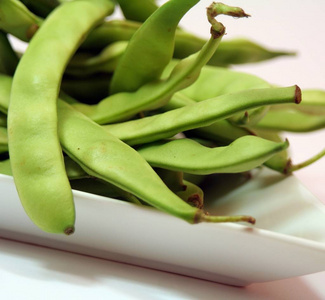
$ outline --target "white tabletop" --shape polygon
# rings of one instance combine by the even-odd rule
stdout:
[[[266,283],[253,284],[245,288],[238,288],[163,272],[46,248],[3,239],[0,239],[0,299],[172,299],[310,299],[325,299],[325,272],[301,277]],[[227,27],[227,38],[238,36],[249,37],[271,48],[298,51],[299,55],[293,58],[280,58],[268,63],[245,66],[236,69],[250,72],[276,84],[285,85],[299,84],[301,88],[325,88],[325,58],[323,54],[325,45],[325,22],[323,16],[325,9],[325,1],[317,0],[307,2],[290,0],[286,1],[274,0],[275,1],[255,0],[242,1],[228,0],[227,4],[242,6],[253,17],[242,20],[234,20],[224,17],[222,21]],[[291,144],[293,161],[298,162],[307,159],[325,146],[325,129],[309,134],[285,134]],[[325,157],[313,165],[296,172],[296,176],[325,204]],[[204,0],[186,17],[183,23],[185,27],[206,37],[208,31],[203,9],[211,2]]]

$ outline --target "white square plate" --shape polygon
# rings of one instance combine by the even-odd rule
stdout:
[[[205,223],[193,225],[153,209],[74,190],[77,217],[75,233],[71,236],[48,234],[41,231],[27,218],[18,198],[12,177],[0,174],[0,236],[54,248],[132,264],[233,285],[244,286],[252,283],[276,280],[319,272],[325,270],[325,206],[317,199],[293,176],[285,177],[265,169],[256,171],[251,180],[243,184],[242,177],[231,175],[208,187],[206,201],[207,210],[212,213],[225,214],[248,214],[257,218],[256,226],[229,223],[217,224]]]

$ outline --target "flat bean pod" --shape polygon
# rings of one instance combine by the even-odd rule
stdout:
[[[93,177],[88,174],[75,162],[69,157],[65,156],[64,158],[66,171],[72,187],[74,189],[108,197],[126,200],[137,204],[141,204],[137,198],[133,195],[107,182],[101,181]],[[0,174],[8,175],[9,176],[13,176],[10,163],[10,159],[5,159],[7,160],[0,161]]]
[[[118,3],[126,19],[142,22],[146,20],[158,7],[155,2],[154,0],[135,0],[131,1],[127,0],[117,0]]]
[[[261,121],[256,124],[257,128],[273,130],[279,131],[302,132],[307,132],[320,129],[325,128],[325,115],[315,115],[307,114],[297,110],[291,109],[284,109],[282,110],[270,110],[264,117]]]
[[[75,213],[72,192],[65,170],[57,130],[57,99],[61,78],[67,63],[86,34],[108,14],[112,12],[113,6],[110,1],[102,0],[94,1],[73,1],[59,6],[46,20],[31,41],[16,70],[12,86],[8,119],[9,149],[11,164],[17,190],[24,209],[34,223],[42,229],[49,232],[70,234],[74,231]]]
[[[186,202],[195,207],[199,208],[203,208],[204,202],[204,193],[202,189],[200,187],[193,183],[186,180],[182,181],[186,187],[185,189],[176,193],[176,194]]]
[[[180,20],[186,12],[196,4],[200,0],[170,0],[155,11],[133,35],[124,54],[119,63],[114,73],[110,86],[110,93],[113,94],[121,92],[131,92],[137,90],[140,86],[153,80],[159,79],[163,70],[169,62],[173,56],[175,32]],[[159,39],[153,38],[159,35]]]
[[[283,141],[278,134],[270,131],[264,131],[258,130],[258,131],[254,128],[249,129],[244,127],[240,127],[233,124],[227,120],[219,120],[211,125],[194,129],[186,133],[186,135],[192,138],[197,137],[205,138],[211,141],[215,142],[219,145],[227,145],[237,139],[243,136],[250,135],[255,135],[274,141],[279,142],[283,142]],[[282,151],[272,156],[272,157],[263,164],[268,167],[284,174],[290,161],[286,151]],[[177,93],[172,99],[164,108],[173,109],[193,104],[194,101],[190,99],[181,93]],[[280,105],[282,106],[286,104]],[[290,106],[294,106],[293,104]]]
[[[195,83],[180,92],[186,96],[197,101],[201,101],[207,99],[221,95],[235,92],[247,89],[264,88],[272,86],[268,82],[258,77],[253,75],[215,67],[205,66],[202,70],[199,77]],[[255,109],[249,110],[230,117],[229,120],[233,123],[240,126],[251,126],[261,120],[267,112],[269,108],[267,107],[260,107]],[[219,82],[216,86],[215,82]]]
[[[66,74],[78,76],[82,76],[82,77],[96,73],[104,72],[108,73],[112,73],[115,69],[121,57],[124,52],[128,42],[123,41],[119,41],[111,44],[102,50],[98,55],[85,58],[74,57],[69,63],[65,72]]]
[[[281,110],[285,109],[302,111],[300,112],[313,115],[324,116],[325,114],[325,90],[315,89],[307,89],[302,91],[302,101],[300,105],[299,106],[285,105],[282,106],[277,108],[272,108],[272,110],[280,109]]]
[[[245,136],[239,138],[227,146],[211,148],[204,146],[190,139],[177,139],[170,141],[162,141],[151,144],[146,144],[136,150],[154,167],[158,167],[172,170],[185,172],[191,174],[206,175],[216,173],[238,173],[251,170],[261,165],[275,154],[287,148],[289,142],[278,143],[274,142],[254,136]]]
[[[180,132],[210,125],[221,119],[225,119],[238,112],[257,107],[267,105],[271,105],[283,103],[299,103],[301,100],[301,90],[296,86],[284,88],[273,88],[250,90],[225,95],[199,102],[195,104],[169,111],[161,114],[121,123],[106,125],[103,127],[108,131],[122,140],[131,145],[146,143],[165,138],[169,138]]]
[[[287,173],[288,166],[291,164],[291,160],[289,157],[288,151],[284,150],[276,154],[264,163],[265,166],[271,169],[281,173]],[[254,127],[254,132],[259,136],[268,140],[280,143],[284,143],[284,139],[276,132],[275,132],[268,130],[259,130],[255,128]]]
[[[42,23],[42,19],[37,16],[28,10],[24,4],[20,1],[16,0],[2,0],[0,3],[0,29],[15,36],[23,41],[28,42],[33,36]]]
[[[205,221],[211,222],[234,221],[239,221],[256,222],[253,218],[245,216],[228,216],[222,217],[205,215],[203,211],[187,204],[170,190],[166,186],[145,160],[132,148],[125,144],[117,138],[110,134],[103,128],[64,102],[60,100],[58,104],[59,124],[59,131],[60,141],[65,152],[74,160],[89,174],[115,185],[120,188],[133,194],[147,203],[161,210],[185,220],[190,223],[195,223]]]
[[[300,110],[305,113],[319,115],[325,115],[325,90],[315,89],[306,89],[302,91],[302,99],[303,97],[302,106],[297,110]]]
[[[140,27],[143,23],[127,20],[122,20],[114,19],[112,20],[107,20],[97,27],[87,36],[85,40],[80,47],[83,50],[100,51],[108,46],[113,43],[121,41],[129,41],[133,35]]]
[[[90,176],[76,163],[68,157],[65,157],[65,164],[67,175],[70,179],[77,179],[86,178]],[[6,175],[13,176],[13,174],[11,168],[10,159],[7,159],[0,162],[0,174],[4,174]]]
[[[220,120],[208,126],[194,129],[187,133],[188,136],[193,134],[202,138],[206,138],[215,141],[219,143],[228,143],[240,137],[245,135],[249,135],[254,134],[250,130],[244,127],[240,127],[233,124],[227,120]],[[190,98],[181,93],[176,93],[168,103],[168,104],[161,108],[162,111],[166,111],[175,109],[189,105],[195,104],[195,101],[190,99]]]
[[[104,99],[97,104],[92,106],[84,104],[76,104],[73,106],[99,124],[105,124],[115,122],[122,121],[144,110],[154,109],[162,106],[170,100],[174,93],[191,85],[198,77],[202,68],[210,58],[216,50],[225,31],[225,27],[214,19],[209,17],[211,25],[211,37],[200,51],[178,62],[174,67],[169,76],[165,79],[148,83],[144,85],[134,92],[121,92],[110,96]]]
[[[231,123],[227,120],[220,120],[208,126],[195,129],[191,131],[194,135],[214,141],[222,144],[226,143],[227,144],[232,141],[243,136],[250,135],[254,135],[254,133],[246,128],[236,126]]]
[[[205,66],[201,71],[200,75],[196,81],[190,86],[180,92],[191,99],[196,101],[200,101],[211,98],[216,97],[220,95],[227,94],[244,90],[249,89],[267,88],[272,86],[268,82],[256,76],[249,74],[217,67]]]
[[[208,61],[208,65],[227,67],[231,65],[260,62],[266,60],[272,59],[281,56],[287,56],[294,55],[294,53],[269,49],[255,42],[242,38],[235,38],[235,39],[223,41],[220,46],[217,53]],[[127,20],[107,20],[106,22],[94,29],[94,30],[81,46],[83,49],[94,50],[98,51],[104,48],[111,43],[122,40],[128,41],[142,24],[143,23]],[[175,46],[173,56],[175,58],[182,59],[200,50],[206,42],[206,40],[184,30],[176,29],[175,40]]]

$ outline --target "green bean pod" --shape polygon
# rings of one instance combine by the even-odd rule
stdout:
[[[9,150],[12,169],[17,190],[24,209],[33,222],[41,229],[48,232],[70,234],[74,232],[75,213],[72,193],[65,169],[57,131],[57,99],[61,78],[67,63],[86,34],[108,14],[112,12],[113,4],[107,0],[97,0],[95,1],[74,1],[61,5],[48,17],[30,43],[18,66],[13,80],[8,117]]]
[[[227,146],[211,148],[202,145],[190,139],[178,139],[170,141],[161,141],[151,144],[146,144],[136,150],[146,159],[151,166],[177,171],[185,172],[191,174],[206,175],[216,173],[237,173],[249,171],[261,165],[276,153],[288,148],[288,142],[278,143],[274,142],[254,136],[245,136],[239,138]]]
[[[143,22],[154,12],[155,12],[158,7],[155,2],[154,0],[135,0],[131,1],[127,0],[116,0],[119,5],[122,11],[125,18],[131,20],[142,22]]]
[[[268,160],[264,162],[264,166],[281,173],[286,174],[287,172],[288,167],[291,163],[291,160],[289,156],[288,150],[287,149],[278,153],[273,156]],[[274,142],[283,143],[284,139],[277,133],[272,131],[266,130],[262,130],[254,128],[254,131],[256,135],[265,139],[267,139]]]
[[[68,157],[64,157],[65,165],[67,174],[69,179],[72,180],[84,178],[88,178],[89,176],[80,166]],[[0,162],[0,174],[4,174],[6,175],[13,176],[13,174],[11,168],[10,159],[3,160],[5,161]]]
[[[196,81],[190,86],[180,92],[191,99],[196,101],[200,101],[216,97],[225,94],[242,91],[248,89],[268,88],[272,86],[269,83],[262,79],[256,76],[242,72],[235,71],[217,67],[205,66],[201,71],[200,75]]]
[[[240,127],[233,124],[227,120],[220,120],[210,125],[205,127],[198,128],[187,132],[186,136],[193,138],[194,137],[199,137],[208,139],[209,141],[213,141],[220,145],[227,145],[237,139],[243,136],[250,135],[255,135],[277,142],[283,142],[283,141],[278,134],[268,131],[255,130],[257,128],[248,129],[250,128]],[[287,151],[284,150],[274,155],[268,160],[263,164],[271,169],[275,170],[282,173],[286,170],[287,166],[290,161],[287,154]],[[194,101],[180,93],[177,93],[167,105],[162,108],[174,109],[188,105],[192,105]]]
[[[281,105],[280,107],[276,108],[272,108],[272,110],[281,110],[285,109],[292,110],[297,110],[301,112],[301,113],[320,116],[324,116],[325,114],[325,90],[315,89],[306,89],[302,91],[302,101],[300,105],[296,107],[297,106],[287,105]]]
[[[171,98],[174,93],[191,85],[198,77],[202,68],[215,52],[225,32],[225,27],[214,19],[216,15],[224,11],[218,6],[208,11],[208,18],[211,25],[211,37],[200,51],[182,60],[175,65],[169,76],[165,79],[158,81],[151,82],[140,87],[137,91],[130,93],[122,93],[113,94],[96,105],[91,106],[84,104],[77,104],[73,107],[82,112],[96,122],[100,124],[104,124],[126,120],[141,111],[155,109],[164,105]],[[243,12],[237,14],[240,18],[247,15]],[[236,8],[230,7],[231,16]],[[225,14],[230,13],[226,10]]]
[[[227,216],[223,217],[206,215],[202,210],[192,207],[179,198],[170,190],[166,186],[159,177],[144,159],[133,149],[112,135],[107,133],[105,129],[74,109],[63,101],[59,101],[58,109],[59,119],[59,131],[60,141],[65,152],[83,168],[87,173],[110,183],[124,190],[129,192],[151,205],[161,210],[185,220],[190,223],[195,223],[205,221],[209,222],[240,221],[255,222],[254,218],[247,216]]]
[[[313,115],[309,114],[293,109],[279,109],[277,110],[271,110],[256,124],[256,128],[272,130],[279,131],[302,132],[308,132],[325,128],[325,115]]]
[[[240,137],[248,135],[254,135],[254,132],[244,127],[239,127],[234,125],[227,120],[220,120],[210,125],[194,129],[190,131],[190,134],[195,134],[193,135],[210,140],[214,141],[220,144],[227,144],[231,142]]]
[[[257,107],[268,105],[272,105],[284,103],[299,103],[301,100],[301,93],[300,88],[296,86],[282,88],[273,88],[250,90],[230,94],[222,95],[218,97],[195,103],[195,104],[168,111],[161,114],[121,123],[106,125],[103,127],[108,131],[122,140],[131,145],[146,143],[166,138],[170,138],[180,132],[210,125],[221,119],[225,119],[238,112]]]
[[[266,48],[262,45],[250,40],[243,38],[236,38],[228,41],[221,44],[218,53],[211,58],[208,65],[220,66],[227,67],[233,65],[237,65],[251,63],[256,63],[276,58],[282,56],[294,56],[296,53],[289,51],[274,50]],[[186,55],[186,51],[184,54],[180,55],[175,54],[175,57],[182,57],[182,55]],[[188,51],[189,47],[185,48],[179,47],[180,50],[183,49]],[[198,40],[198,46],[200,43]],[[194,51],[195,48],[190,51]]]
[[[250,130],[248,128],[236,126],[227,120],[220,120],[208,126],[197,128],[187,132],[187,135],[193,135],[199,137],[208,139],[222,144],[231,142],[236,139],[242,136],[255,134]],[[176,93],[172,98],[165,106],[161,108],[161,111],[167,111],[194,104],[196,102],[188,97],[181,93]]]
[[[93,177],[88,174],[75,162],[69,157],[65,155],[64,159],[65,163],[66,172],[71,184],[71,188],[78,190],[107,197],[119,199],[126,200],[133,203],[141,204],[139,200],[133,195],[115,186],[103,181],[97,179]],[[7,160],[0,161],[0,174],[11,176],[13,175],[11,170],[10,159],[5,159]]]
[[[25,42],[29,42],[42,23],[42,19],[30,12],[22,2],[17,0],[0,0],[0,29],[12,35]]]
[[[177,27],[180,20],[186,12],[196,4],[200,0],[170,0],[155,11],[133,35],[124,54],[119,63],[114,73],[110,86],[110,93],[113,94],[121,92],[131,92],[136,90],[144,84],[160,78],[162,72],[173,56],[175,33]],[[155,38],[159,35],[159,39]]]
[[[202,209],[204,205],[204,193],[202,189],[198,186],[197,185],[186,180],[183,181],[183,182],[185,186],[185,189],[176,193],[177,197],[178,196],[186,202],[195,207]]]
[[[302,97],[303,101],[300,103],[302,104],[300,108],[297,109],[301,111],[304,113],[318,115],[325,115],[325,90],[315,89],[306,89],[302,91]]]
[[[219,24],[215,30],[216,25],[212,25],[212,36],[199,52],[192,55],[180,61],[176,64],[168,77],[164,79],[148,83],[144,85],[134,92],[122,92],[111,95],[95,105],[75,104],[74,108],[80,111],[99,124],[106,124],[125,120],[142,111],[155,109],[162,106],[167,103],[174,93],[192,84],[198,77],[202,68],[210,58],[216,50],[220,42],[225,30],[223,26]]]
[[[244,113],[240,113],[230,117],[228,120],[232,123],[238,126],[249,127],[253,126],[259,122],[267,113],[270,107],[268,106],[263,106],[261,107],[245,111]]]
[[[186,188],[183,182],[183,173],[181,172],[175,172],[170,170],[159,168],[155,168],[154,170],[166,185],[169,189],[175,193],[183,190]]]
[[[133,35],[140,27],[143,23],[126,20],[112,19],[114,20],[107,20],[102,24],[97,27],[86,37],[85,41],[81,44],[80,48],[84,50],[88,50],[98,52],[105,48],[111,44],[116,42],[125,41],[129,41]]]
[[[111,44],[102,50],[99,54],[95,56],[85,57],[85,58],[77,56],[73,57],[66,69],[65,73],[71,75],[84,77],[89,75],[104,72],[109,73],[113,73],[128,43],[124,41],[120,41]]]
[[[255,63],[275,58],[281,56],[291,56],[295,54],[293,52],[281,51],[269,49],[255,42],[242,38],[235,38],[235,39],[223,41],[220,46],[217,53],[214,54],[208,63],[209,65],[226,67],[238,64]],[[133,35],[142,24],[143,23],[127,20],[108,20],[103,24],[94,29],[93,31],[81,46],[83,49],[94,50],[98,51],[104,48],[111,43],[122,40],[126,41],[130,40]],[[184,30],[176,29],[175,40],[175,45],[173,57],[178,59],[182,59],[200,50],[206,42],[206,40]]]

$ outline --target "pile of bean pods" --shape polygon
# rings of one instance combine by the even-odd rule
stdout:
[[[28,216],[38,227],[47,232],[70,234],[74,232],[75,212],[72,188],[133,202],[139,205],[148,205],[192,223],[205,222],[242,222],[255,223],[254,216],[212,216],[204,208],[202,184],[213,173],[244,173],[259,167],[269,168],[281,173],[288,174],[315,161],[325,154],[324,150],[300,165],[292,165],[287,150],[289,143],[281,137],[281,131],[310,131],[325,128],[325,90],[300,90],[298,86],[276,87],[258,77],[234,71],[228,67],[238,64],[255,63],[291,53],[272,51],[245,39],[221,40],[225,33],[225,26],[216,20],[219,14],[240,18],[249,16],[240,8],[214,2],[206,9],[207,20],[211,25],[211,37],[207,41],[182,29],[179,23],[182,18],[200,0],[170,0],[159,7],[154,0],[77,0],[73,1],[53,0],[0,0],[0,173],[13,176],[20,200]],[[13,45],[11,36],[29,44],[25,52],[19,53]],[[123,13],[124,19],[111,16],[118,7]]]

